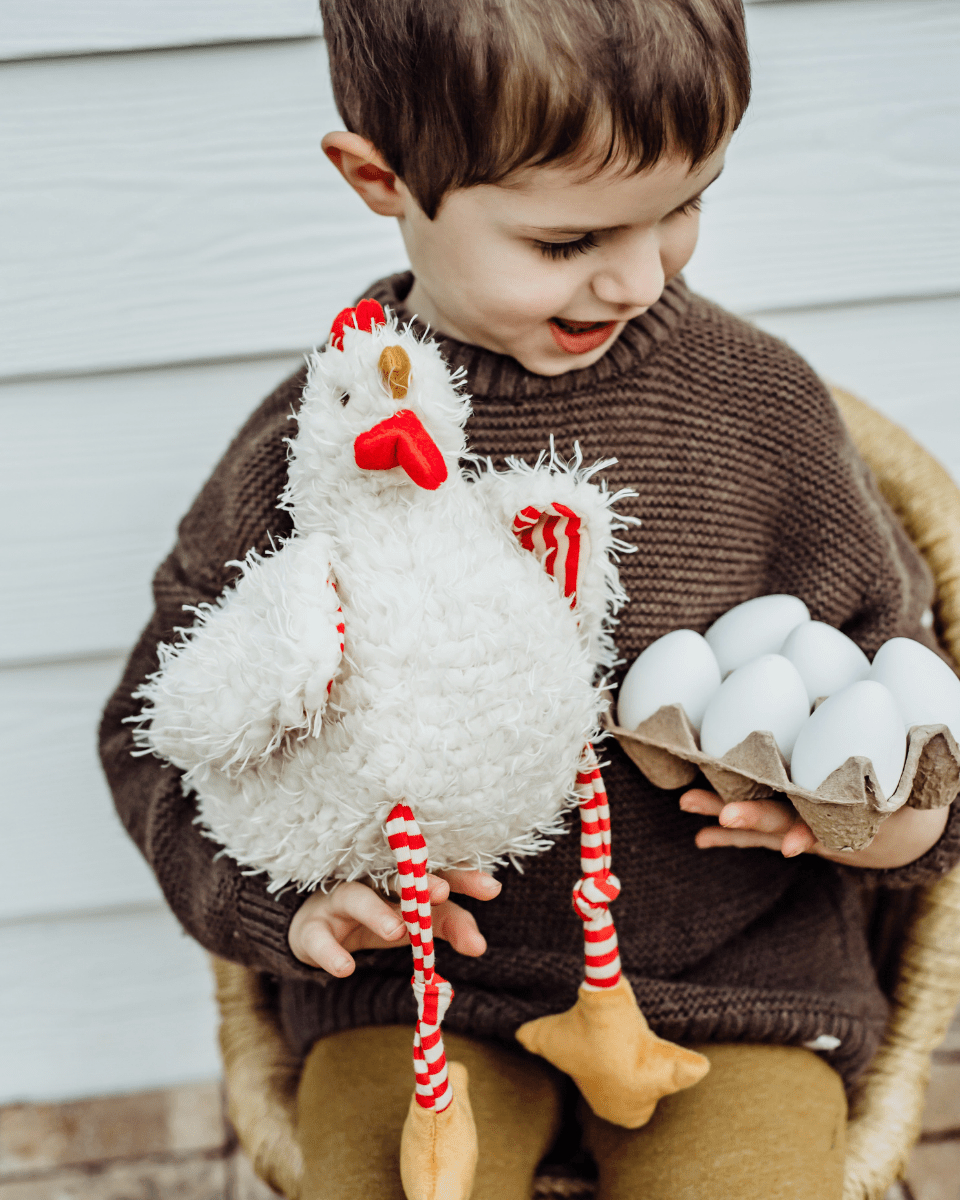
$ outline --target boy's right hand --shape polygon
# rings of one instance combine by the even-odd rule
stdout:
[[[346,977],[356,968],[349,950],[408,946],[409,940],[398,905],[389,903],[377,892],[360,882],[340,883],[328,893],[316,891],[309,896],[294,916],[288,934],[288,941],[294,956],[307,965],[322,968],[335,977]],[[444,937],[458,953],[477,957],[485,952],[486,943],[472,915],[449,899],[450,892],[454,891],[482,900],[493,899],[502,887],[492,876],[478,870],[454,869],[427,876],[435,936]]]

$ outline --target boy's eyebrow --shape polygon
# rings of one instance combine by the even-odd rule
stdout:
[[[554,227],[524,226],[520,229],[527,234],[544,234],[556,236],[581,236],[591,233],[601,233],[612,232],[624,227],[620,226],[607,227],[587,226],[574,227],[572,226]],[[699,197],[718,179],[723,172],[724,167],[722,165],[715,175],[697,191],[685,200],[679,203],[674,211],[683,207]]]

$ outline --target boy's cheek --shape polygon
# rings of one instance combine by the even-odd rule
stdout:
[[[514,265],[510,273],[500,277],[497,285],[490,295],[491,309],[498,311],[504,324],[516,331],[538,329],[552,346],[546,323],[553,317],[569,313],[582,285],[577,279],[571,279],[554,264],[545,264],[528,254]]]
[[[697,244],[699,233],[699,214],[692,214],[685,224],[685,228],[677,232],[675,239],[665,246],[662,261],[665,278],[668,282],[682,271],[691,259]]]
[[[501,286],[484,292],[476,297],[472,306],[478,326],[496,330],[498,334],[510,340],[542,334],[546,344],[549,340],[548,319],[560,311],[558,299],[547,289],[537,285],[536,280],[505,281],[510,277],[505,275],[500,281]]]
[[[489,314],[498,314],[505,323],[545,321],[557,311],[553,306],[556,302],[557,282],[541,269],[540,265],[528,250],[491,248],[487,253],[478,255],[471,272],[474,294],[481,307]]]

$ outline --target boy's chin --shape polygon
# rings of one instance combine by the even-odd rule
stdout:
[[[596,363],[615,343],[621,331],[617,329],[601,346],[583,354],[569,354],[555,347],[545,349],[529,350],[518,348],[513,351],[513,357],[530,373],[545,376],[556,376],[591,366]]]

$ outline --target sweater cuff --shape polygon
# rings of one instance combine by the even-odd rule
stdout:
[[[948,872],[960,862],[960,796],[951,805],[947,823],[940,838],[927,852],[917,859],[900,867],[886,868],[847,868],[855,873],[867,886],[895,889],[920,887],[931,883]]]
[[[294,956],[289,946],[288,935],[290,923],[307,896],[291,888],[275,896],[267,892],[263,874],[241,877],[236,903],[237,919],[250,949],[244,957],[258,969],[283,978],[299,978],[323,986],[332,977],[322,969],[308,966]]]

